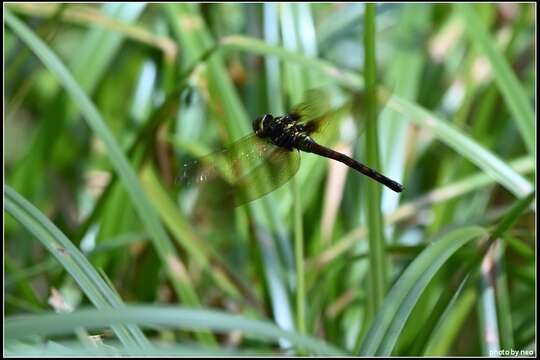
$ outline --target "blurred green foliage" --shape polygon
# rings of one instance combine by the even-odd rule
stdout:
[[[536,7],[532,4],[380,4],[367,11],[364,4],[283,3],[125,4],[13,4],[4,5],[4,156],[5,186],[4,265],[5,355],[31,354],[280,355],[334,354],[488,356],[507,350],[535,351],[535,161]],[[360,95],[362,100],[320,140],[324,144],[346,152],[405,185],[400,195],[313,154],[302,154],[301,168],[292,181],[260,199],[230,211],[193,207],[197,189],[183,189],[173,183],[180,162],[206,154],[251,132],[251,121],[264,113],[280,114],[300,101],[308,88],[326,87],[338,100]],[[94,307],[71,316],[51,316],[51,306],[58,312]]]

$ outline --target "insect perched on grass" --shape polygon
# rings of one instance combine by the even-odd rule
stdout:
[[[200,185],[202,191],[208,193],[207,200],[213,205],[223,207],[237,206],[254,200],[276,189],[287,182],[298,170],[300,162],[300,151],[312,153],[338,161],[397,192],[403,191],[402,185],[348,156],[321,145],[310,136],[324,127],[332,117],[336,110],[319,105],[325,102],[327,95],[323,90],[311,90],[306,95],[307,100],[296,106],[287,115],[277,116],[266,114],[257,118],[253,123],[253,133],[233,143],[223,150],[183,164],[175,181],[183,186]]]

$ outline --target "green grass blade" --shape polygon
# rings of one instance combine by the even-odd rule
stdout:
[[[265,59],[265,69],[267,94],[273,94],[276,96],[267,96],[267,101],[268,109],[273,113],[283,113],[285,108],[281,94],[281,72],[279,60],[276,56],[267,56]],[[265,43],[276,47],[280,42],[279,29],[279,4],[273,3],[263,3],[263,26]]]
[[[55,314],[24,316],[16,316],[6,319],[5,329],[9,339],[18,339],[33,335],[49,336],[69,333],[81,326],[88,328],[100,328],[114,324],[120,324],[129,323],[152,327],[157,326],[175,329],[199,331],[205,329],[210,329],[217,332],[223,332],[235,330],[241,330],[246,336],[266,341],[271,340],[275,341],[282,338],[286,339],[296,346],[300,347],[312,354],[327,355],[346,355],[342,350],[318,340],[292,332],[283,330],[273,324],[266,321],[249,319],[245,317],[207,309],[192,309],[167,306],[148,306],[130,306],[120,309],[108,311],[82,310],[69,314]]]
[[[487,58],[491,66],[494,77],[520,132],[526,146],[532,156],[535,152],[535,117],[533,109],[526,93],[510,66],[506,61],[503,54],[498,50],[495,43],[482,23],[472,4],[457,5],[464,20],[466,28],[471,40]]]
[[[100,80],[105,75],[105,71],[110,65],[121,46],[124,37],[121,32],[112,32],[106,28],[98,27],[92,27],[86,34],[79,50],[70,61],[69,68],[77,82],[87,93],[93,93]],[[140,15],[146,6],[145,4],[117,4],[110,3],[103,5],[102,12],[118,21],[122,21],[128,24],[135,21]]]
[[[402,43],[403,50],[399,51],[389,64],[388,68],[382,75],[385,84],[392,88],[395,94],[407,99],[416,99],[422,84],[422,70],[426,63],[425,56],[417,51],[417,40],[419,36],[423,36],[427,31],[431,13],[431,6],[423,6],[419,7],[404,7],[397,26],[402,29],[396,39]],[[386,176],[399,182],[403,179],[406,170],[405,155],[410,132],[408,130],[408,123],[400,120],[400,114],[388,109],[381,109],[379,124],[381,152],[381,166]],[[391,189],[383,188],[383,212],[387,213],[396,209],[402,196],[396,195]]]
[[[85,5],[71,5],[64,11],[61,19],[63,22],[92,27],[98,25],[104,29],[108,30],[108,36],[111,37],[111,32],[115,32],[123,35],[130,40],[138,42],[147,46],[159,49],[168,57],[173,58],[177,52],[176,46],[172,40],[164,36],[156,35],[141,26],[125,23],[131,20],[124,17],[119,21],[109,14],[104,14],[96,8]],[[42,4],[21,3],[8,5],[9,9],[16,13],[42,18],[49,18],[55,14],[60,4]]]
[[[383,303],[387,286],[387,270],[389,263],[384,249],[385,245],[381,207],[381,185],[374,181],[368,181],[366,185],[365,202],[365,207],[367,223],[369,248],[369,285],[368,306],[369,310],[368,321],[372,319]],[[375,45],[375,4],[367,4],[366,8],[364,29],[365,67],[364,71],[366,88],[365,93],[366,101],[365,108],[366,112],[365,119],[366,139],[365,143],[366,159],[366,165],[380,170],[380,162],[378,136],[378,115],[377,86],[376,52]]]
[[[296,275],[297,278],[296,283],[296,320],[298,331],[302,335],[306,334],[305,306],[306,302],[304,263],[304,233],[302,219],[302,212],[300,195],[300,191],[297,179],[293,177],[292,182],[295,201],[294,206],[294,227],[295,231],[294,238],[295,245]]]
[[[424,324],[421,332],[417,338],[416,352],[421,352],[424,346],[420,344],[429,341],[429,336],[435,328],[444,326],[445,317],[441,316],[448,308],[448,306],[456,295],[459,287],[465,288],[468,286],[462,284],[471,279],[476,280],[476,274],[482,261],[491,245],[513,226],[525,211],[529,208],[530,204],[534,198],[534,192],[525,197],[517,200],[513,204],[498,221],[497,226],[491,232],[487,240],[480,243],[479,249],[475,250],[472,258],[465,262],[462,267],[453,270],[452,278],[446,283],[442,294],[431,312],[430,317]],[[496,317],[494,314],[490,316]]]
[[[497,325],[498,321],[494,284],[492,280],[492,273],[494,257],[493,255],[494,247],[492,246],[487,252],[481,264],[480,271],[481,272],[479,281],[480,285],[480,290],[478,306],[479,330],[479,337],[482,347],[484,356],[488,356],[491,354],[500,350],[500,333]]]
[[[421,253],[408,267],[392,288],[371,327],[361,347],[360,355],[367,356],[389,356],[392,351],[402,329],[418,299],[430,281],[437,272],[454,253],[467,243],[487,233],[481,227],[465,227],[451,232],[435,242]]]
[[[510,300],[510,292],[508,284],[508,279],[506,267],[507,246],[504,241],[499,240],[496,245],[495,282],[495,292],[497,307],[497,314],[501,345],[502,349],[511,349],[515,347],[513,338],[512,315]]]
[[[189,344],[156,346],[143,349],[130,348],[113,341],[90,343],[92,344],[83,344],[71,341],[54,342],[50,340],[42,344],[30,344],[19,341],[12,341],[6,344],[4,354],[9,357],[50,357],[54,358],[59,357],[120,357],[192,357],[234,357],[275,356],[280,354],[271,348],[263,349],[259,348],[253,349],[246,348],[238,349],[232,349],[227,346],[216,348],[211,348]]]
[[[512,207],[498,223],[491,235],[491,239],[496,239],[500,237],[514,225],[517,220],[529,207],[531,203],[535,197],[535,192],[531,192],[524,197],[516,201]]]
[[[432,113],[413,103],[394,95],[389,100],[387,104],[390,108],[402,114],[409,120],[421,127],[425,128],[431,132],[440,140],[480,168],[517,197],[522,197],[528,194],[532,189],[531,183],[513,170],[502,160],[459,130],[439,118]]]
[[[284,3],[279,5],[280,15],[281,35],[284,48],[293,53],[301,53],[301,49],[299,43],[297,27],[295,25],[297,18],[295,10],[296,10],[295,4],[289,3]],[[307,89],[304,74],[306,68],[303,68],[299,65],[293,62],[287,61],[283,62],[284,72],[283,84],[290,99],[290,103],[295,104],[300,102],[304,93]]]
[[[110,289],[84,256],[58,228],[44,215],[15,191],[6,185],[4,191],[6,211],[18,221],[41,242],[56,259],[61,263],[64,268],[76,281],[82,290],[97,308],[104,310],[111,307],[120,308],[123,304],[114,291]],[[119,339],[127,346],[133,346],[137,344],[143,347],[147,345],[148,341],[139,329],[133,326],[128,327],[116,326],[114,330]]]
[[[517,200],[514,203],[505,213],[502,218],[498,221],[497,226],[492,230],[488,239],[482,243],[480,249],[475,252],[474,258],[467,262],[466,266],[462,271],[455,274],[455,276],[459,276],[459,273],[465,274],[479,268],[482,261],[485,258],[488,251],[497,240],[505,234],[508,230],[512,228],[521,215],[528,210],[532,201],[535,197],[535,193],[531,192],[527,196]],[[498,331],[496,321],[497,320],[491,320],[490,326],[496,329],[490,331]],[[492,318],[496,319],[497,315],[492,310]],[[485,324],[482,324],[485,328]]]
[[[299,179],[295,176],[288,187],[292,191],[295,202],[293,206],[294,242],[294,257],[295,261],[294,266],[288,267],[295,270],[295,276],[293,286],[295,297],[295,318],[296,327],[300,334],[305,334],[306,329],[305,316],[305,292],[303,262],[303,235],[301,201],[301,195],[298,189],[299,185]],[[296,5],[291,3],[283,3],[278,5],[279,13],[279,22],[283,47],[293,53],[302,53],[302,49],[300,41],[300,31],[298,27],[298,9]],[[288,95],[288,104],[295,104],[300,102],[305,91],[308,87],[306,72],[307,68],[303,67],[296,63],[285,61],[283,63],[283,78],[282,78],[284,93]],[[299,349],[298,354],[304,354],[304,349]]]
[[[272,55],[280,59],[307,67],[314,71],[321,73],[333,79],[340,84],[348,88],[359,90],[363,88],[363,79],[353,72],[347,70],[341,69],[326,61],[309,57],[301,53],[288,50],[278,46],[270,45],[261,40],[239,35],[232,35],[220,39],[220,47],[225,50],[229,49],[242,50],[257,54]]]
[[[317,30],[318,43],[320,48],[328,47],[335,38],[339,38],[340,34],[354,26],[355,24],[362,23],[365,10],[365,7],[357,3],[347,3],[349,4],[344,4],[336,9],[323,19],[322,18],[318,25]]]
[[[477,300],[477,293],[472,286],[462,292],[455,292],[460,297],[455,297],[442,316],[438,326],[435,328],[423,354],[425,356],[443,356],[448,355],[452,345],[470,315],[472,309]]]

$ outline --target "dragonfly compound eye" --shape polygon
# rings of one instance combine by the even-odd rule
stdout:
[[[264,137],[267,133],[269,129],[269,125],[271,125],[271,122],[273,118],[271,114],[264,114],[266,115],[257,118],[253,123],[253,129],[256,134],[260,137]]]

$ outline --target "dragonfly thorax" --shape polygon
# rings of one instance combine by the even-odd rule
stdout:
[[[295,117],[288,115],[274,117],[268,113],[254,120],[253,127],[256,135],[260,138],[265,139],[277,146],[291,150],[294,148],[299,149],[301,148],[304,142],[311,140],[303,124],[299,123]]]

